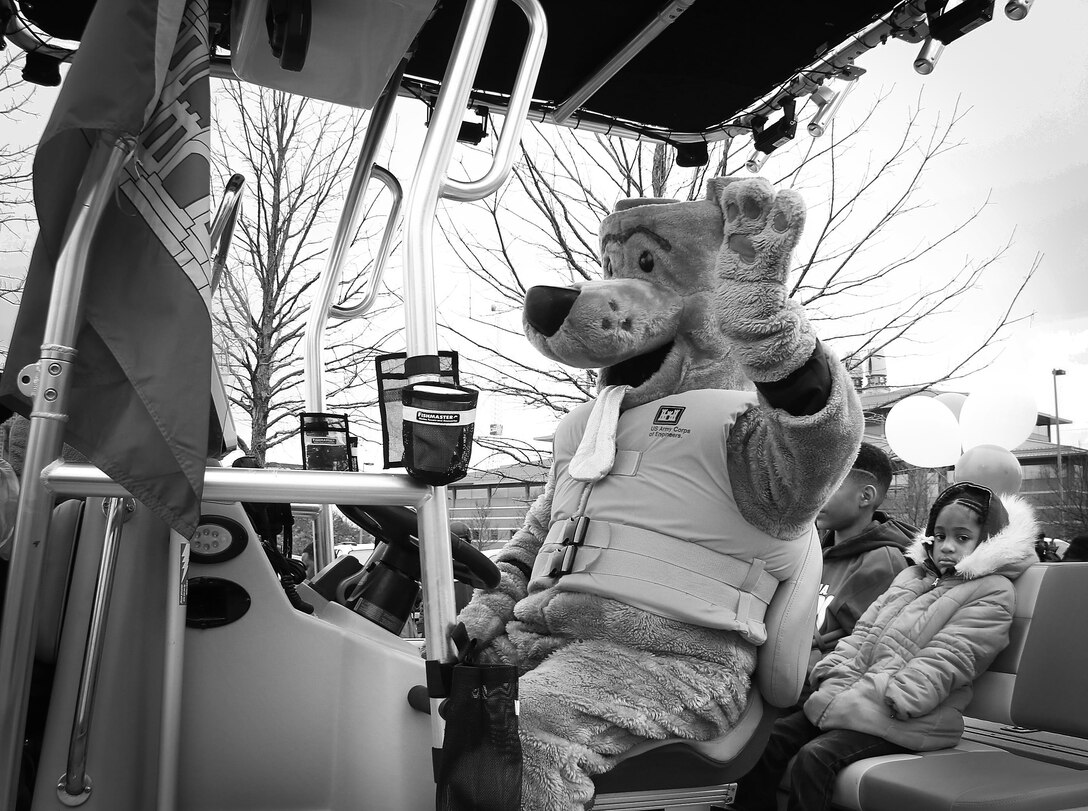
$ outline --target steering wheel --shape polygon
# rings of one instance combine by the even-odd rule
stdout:
[[[338,509],[351,521],[391,547],[410,553],[415,558],[417,571],[419,547],[417,514],[411,508],[399,506],[375,506],[337,505]],[[493,589],[500,582],[500,573],[494,562],[474,546],[451,533],[451,540],[454,575],[456,580],[476,588]]]

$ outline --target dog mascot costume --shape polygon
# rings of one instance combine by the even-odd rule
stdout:
[[[800,306],[788,297],[785,276],[804,221],[804,205],[793,191],[776,192],[764,179],[711,179],[706,199],[690,202],[655,199],[622,200],[599,230],[603,279],[566,288],[532,287],[524,303],[524,329],[533,346],[553,360],[579,368],[601,368],[599,397],[564,416],[555,433],[553,466],[544,492],[529,510],[525,523],[496,559],[503,577],[497,589],[477,592],[459,616],[493,662],[516,664],[520,670],[520,731],[523,749],[523,808],[532,811],[579,811],[594,798],[593,775],[609,770],[619,756],[641,741],[669,738],[710,739],[730,731],[745,708],[758,646],[767,641],[763,615],[778,583],[789,578],[804,557],[816,513],[850,468],[864,429],[860,404],[844,366],[817,340]]]

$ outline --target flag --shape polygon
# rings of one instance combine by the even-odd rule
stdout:
[[[138,145],[97,230],[90,255],[65,440],[185,537],[192,537],[198,521],[209,442],[211,359],[209,232],[209,71],[208,0],[98,0],[34,158],[34,197],[39,230],[0,388],[3,402],[27,415],[30,407],[18,392],[17,377],[22,366],[38,361],[53,276],[70,208],[92,146],[103,132],[134,138]]]

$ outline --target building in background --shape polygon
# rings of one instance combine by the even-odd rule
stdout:
[[[1020,464],[1023,477],[1020,493],[1035,507],[1046,536],[1065,539],[1088,532],[1088,449],[1056,443],[1056,426],[1071,422],[1040,411],[1032,434],[1012,452]],[[897,469],[884,508],[896,517],[924,527],[928,507],[941,489],[952,481],[953,468],[922,469],[909,466],[890,449],[883,430],[888,413],[896,402],[913,395],[936,396],[953,390],[887,386],[887,361],[882,355],[873,355],[850,366],[850,373],[860,397],[865,415],[865,440],[887,451]],[[551,460],[541,465],[520,464],[486,471],[471,471],[465,479],[449,486],[450,518],[466,522],[484,549],[506,542],[521,525],[527,508],[542,493]],[[1061,461],[1061,487],[1058,475],[1059,448]]]
[[[1075,446],[1056,443],[1056,426],[1070,424],[1068,420],[1040,411],[1033,431],[1025,441],[1011,451],[1020,464],[1023,479],[1019,493],[1034,506],[1046,535],[1059,538],[1068,538],[1088,531],[1088,450]],[[898,458],[886,441],[884,427],[889,412],[896,402],[913,395],[937,396],[952,390],[887,386],[887,364],[883,357],[875,355],[851,368],[851,376],[861,399],[866,421],[864,440],[884,449],[895,462],[897,472],[885,504],[888,511],[919,526],[924,525],[927,507],[939,491],[953,480],[953,468],[944,468],[935,470],[914,468]],[[1061,483],[1059,487],[1058,465],[1059,449],[1061,458]]]
[[[485,471],[471,470],[465,478],[448,486],[450,521],[462,521],[469,527],[475,540],[483,550],[504,544],[522,524],[528,508],[544,490],[544,484],[550,469],[550,460],[546,465],[517,464]]]

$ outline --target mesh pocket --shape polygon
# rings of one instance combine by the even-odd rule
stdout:
[[[433,486],[443,486],[463,478],[467,473],[471,452],[474,429],[475,411],[478,393],[471,389],[434,383],[419,383],[402,388],[402,438],[404,450],[404,466],[413,478]]]
[[[521,806],[522,751],[518,734],[518,679],[516,667],[459,664],[453,667],[452,683],[446,709],[446,726],[437,786],[437,811],[517,811]]]
[[[404,449],[402,442],[402,390],[406,386],[410,375],[406,368],[409,360],[404,352],[379,355],[375,360],[383,438],[384,469],[403,466]],[[437,375],[440,382],[459,385],[458,355],[449,351],[440,351],[437,358],[437,369],[428,369],[428,374]]]

